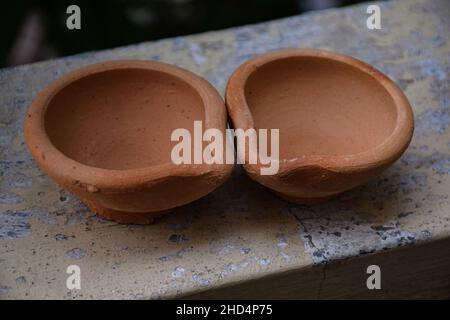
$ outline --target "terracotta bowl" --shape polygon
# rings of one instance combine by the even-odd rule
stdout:
[[[178,142],[171,142],[171,132],[177,128],[184,128],[192,132],[194,120],[203,120],[203,129],[216,128],[225,133],[226,125],[226,109],[220,95],[208,82],[186,70],[163,63],[143,61],[111,61],[82,68],[55,81],[37,96],[26,113],[24,128],[25,140],[33,157],[44,171],[60,185],[81,198],[93,211],[102,216],[123,223],[146,224],[169,209],[186,204],[209,193],[225,181],[232,169],[232,165],[174,164],[171,160],[171,149]]]
[[[230,78],[226,90],[226,104],[235,128],[250,129],[279,129],[279,171],[273,175],[260,175],[261,164],[244,163],[244,167],[249,176],[289,201],[302,204],[314,203],[331,198],[364,182],[377,175],[398,159],[408,146],[413,134],[413,114],[407,99],[393,81],[370,65],[351,57],[315,49],[286,49],[261,55],[241,65]]]

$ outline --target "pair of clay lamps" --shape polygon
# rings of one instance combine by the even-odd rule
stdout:
[[[73,72],[57,80],[39,94],[27,112],[25,120],[25,140],[34,158],[45,172],[60,185],[78,196],[98,215],[123,223],[148,224],[163,213],[193,201],[211,192],[226,180],[232,169],[232,164],[175,164],[171,159],[172,148],[171,133],[181,127],[193,133],[195,120],[204,122],[204,130],[214,128],[226,135],[226,108],[219,94],[208,82],[188,71],[164,63],[144,61],[116,61],[93,65]],[[289,49],[258,56],[239,67],[230,78],[226,92],[226,104],[235,129],[279,128],[279,171],[272,175],[260,175],[260,164],[245,163],[244,168],[251,178],[271,189],[287,200],[299,203],[310,203],[327,199],[352,188],[378,174],[400,157],[411,139],[413,128],[412,112],[407,100],[395,84],[380,72],[368,65],[352,58],[318,50]]]

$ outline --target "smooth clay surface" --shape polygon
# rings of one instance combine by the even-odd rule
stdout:
[[[241,128],[270,129],[279,129],[280,143],[280,172],[273,176],[260,176],[257,166],[247,163],[245,167],[250,176],[291,201],[302,203],[316,202],[328,198],[362,183],[396,160],[407,146],[411,138],[413,125],[411,109],[406,99],[393,82],[372,67],[354,59],[319,50],[294,49],[277,51],[260,56],[242,65],[229,80],[227,91],[227,103],[234,125]]]
[[[362,152],[377,146],[391,134],[395,126],[396,112],[393,100],[379,83],[372,77],[348,65],[314,57],[298,58],[294,57],[268,63],[251,74],[245,87],[245,97],[253,117],[255,128],[269,129],[280,128],[280,158],[289,160],[302,155],[346,155]]]
[[[193,136],[194,120],[204,121],[205,128],[215,128],[225,132],[226,116],[224,103],[215,89],[203,79],[185,70],[162,63],[137,61],[120,61],[97,64],[76,71],[56,81],[40,93],[28,110],[25,123],[25,138],[35,160],[59,184],[81,197],[90,208],[101,216],[123,223],[149,223],[169,209],[191,202],[210,192],[222,183],[230,173],[232,166],[220,165],[175,165],[171,160],[172,147],[179,141],[171,142],[171,135],[174,129],[188,129]],[[192,188],[186,189],[189,184]]]
[[[141,168],[170,162],[171,149],[173,145],[170,138],[172,131],[178,128],[185,128],[192,132],[194,120],[204,120],[204,107],[200,96],[191,86],[182,80],[166,73],[151,70],[129,69],[120,69],[101,72],[78,80],[64,88],[53,97],[48,106],[45,118],[46,131],[53,144],[68,157],[86,165],[100,168],[121,170]]]

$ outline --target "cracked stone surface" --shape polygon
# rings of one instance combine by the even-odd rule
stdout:
[[[450,38],[449,1],[414,0],[379,3],[382,14],[382,30],[366,30],[366,4],[302,15],[260,24],[134,45],[105,51],[85,53],[65,58],[0,70],[0,298],[52,298],[71,299],[104,298],[157,299],[174,297],[269,274],[321,264],[325,265],[339,259],[380,252],[401,246],[408,246],[450,237]],[[374,65],[395,80],[404,90],[414,109],[416,128],[411,146],[397,163],[376,179],[327,203],[309,207],[288,204],[250,180],[237,168],[229,181],[215,192],[160,219],[158,223],[150,226],[125,226],[97,218],[76,198],[61,189],[47,178],[30,157],[23,142],[22,119],[28,105],[39,90],[68,71],[96,62],[115,59],[150,59],[172,63],[201,75],[223,92],[228,77],[239,64],[259,53],[286,47],[312,47],[331,50],[351,55]],[[66,290],[67,267],[73,263],[81,267],[81,290]]]

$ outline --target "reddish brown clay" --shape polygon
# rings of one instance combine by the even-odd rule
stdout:
[[[80,197],[95,212],[101,216],[123,223],[146,224],[169,209],[186,204],[207,194],[223,183],[231,171],[232,166],[199,164],[193,165],[175,165],[171,160],[171,150],[176,142],[171,142],[171,134],[174,129],[185,128],[192,131],[194,120],[201,120],[205,129],[216,128],[225,133],[226,125],[226,111],[223,101],[218,93],[208,82],[188,71],[163,63],[143,61],[112,61],[89,66],[71,73],[57,80],[39,94],[29,108],[26,115],[24,130],[26,142],[34,158],[45,172],[59,184]]]
[[[351,57],[314,49],[286,49],[265,54],[244,63],[233,74],[229,80],[226,91],[226,104],[235,128],[279,129],[280,142],[279,171],[274,175],[260,175],[260,165],[246,163],[244,167],[250,177],[274,191],[287,200],[298,203],[312,203],[325,200],[354,187],[373,177],[396,161],[408,146],[413,134],[413,114],[407,99],[398,87],[386,76],[369,65]]]

